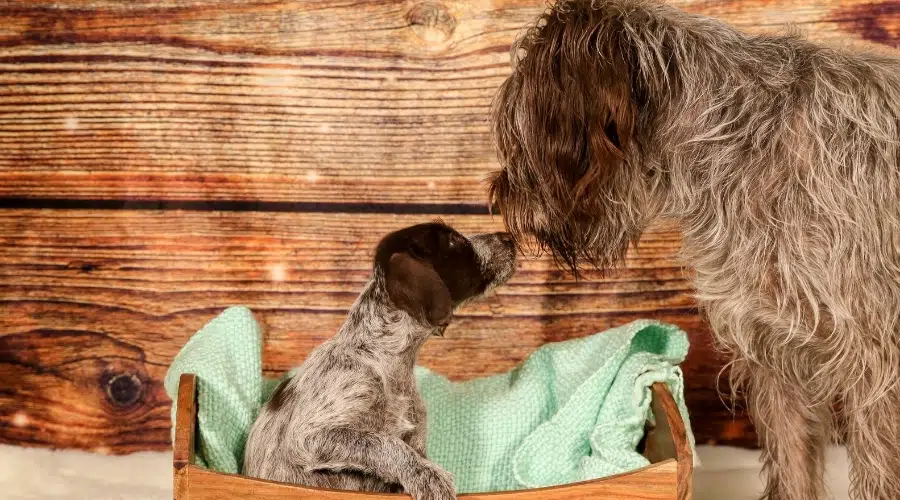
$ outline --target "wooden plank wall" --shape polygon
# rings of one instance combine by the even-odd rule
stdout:
[[[500,229],[500,221],[486,215],[483,177],[496,166],[485,122],[490,99],[509,69],[508,47],[517,34],[544,8],[543,0],[454,1],[278,0],[35,0],[0,3],[0,374],[0,442],[120,453],[169,447],[169,403],[160,384],[168,364],[189,335],[229,304],[247,304],[266,326],[265,368],[273,374],[289,368],[334,331],[368,275],[370,250],[381,234],[440,215],[467,233]],[[731,414],[716,395],[716,375],[723,364],[711,348],[709,331],[697,315],[686,272],[673,260],[680,238],[662,226],[649,233],[622,271],[576,283],[545,258],[526,261],[515,280],[488,301],[465,308],[444,339],[429,343],[421,361],[458,379],[508,370],[541,343],[585,335],[642,316],[674,322],[691,332],[694,348],[685,367],[694,426],[699,441],[751,445],[756,437],[743,413]],[[793,22],[815,39],[894,45],[900,40],[900,1],[734,0],[675,2],[691,11],[719,17],[751,32]]]

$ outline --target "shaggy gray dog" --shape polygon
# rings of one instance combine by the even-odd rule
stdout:
[[[353,306],[344,325],[333,338],[314,350],[295,375],[277,388],[252,427],[245,450],[244,474],[259,478],[334,489],[383,492],[408,492],[416,500],[450,500],[456,497],[452,476],[425,457],[426,433],[425,407],[416,387],[413,370],[419,350],[430,336],[443,334],[455,308],[505,282],[516,269],[515,246],[507,233],[499,233],[466,237],[441,222],[414,226],[387,235],[376,249],[373,277]]]
[[[793,35],[747,36],[714,19],[692,15],[650,0],[559,1],[514,46],[514,71],[499,91],[491,119],[502,168],[492,180],[491,195],[519,246],[540,245],[574,270],[584,261],[604,268],[618,263],[653,218],[676,220],[683,234],[682,260],[694,267],[699,300],[721,346],[733,355],[732,387],[746,391],[750,411],[760,434],[769,498],[804,500],[824,497],[823,460],[825,444],[839,432],[845,436],[852,464],[852,496],[867,500],[900,500],[900,119],[900,58],[823,47]]]

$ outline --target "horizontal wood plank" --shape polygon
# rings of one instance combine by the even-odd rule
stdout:
[[[545,8],[545,1],[530,0],[413,2],[321,0],[288,1],[120,1],[66,2],[42,0],[0,5],[0,197],[103,199],[214,200],[381,203],[392,202],[483,204],[485,176],[496,167],[486,118],[490,100],[509,70],[508,48],[519,32]],[[673,3],[695,13],[714,16],[748,31],[775,30],[790,22],[818,41],[853,41],[894,46],[900,41],[900,11],[896,0],[680,1]]]
[[[83,448],[117,453],[169,447],[169,402],[161,383],[169,363],[190,335],[228,305],[249,305],[265,328],[264,370],[276,375],[301,362],[309,351],[334,333],[369,276],[373,246],[386,232],[429,219],[415,215],[192,212],[170,211],[0,210],[0,442]],[[673,258],[681,243],[677,233],[662,226],[648,232],[623,269],[604,275],[592,271],[579,283],[557,269],[547,257],[523,260],[515,278],[484,301],[470,304],[460,311],[443,338],[427,343],[420,362],[457,380],[510,370],[541,344],[587,335],[634,319],[650,317],[679,325],[691,334],[692,351],[684,367],[697,440],[749,444],[755,439],[747,419],[731,414],[716,394],[716,376],[722,365],[691,297],[690,276]],[[445,219],[466,233],[500,230],[500,220],[487,216],[452,216]]]

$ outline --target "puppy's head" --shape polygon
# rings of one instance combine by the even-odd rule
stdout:
[[[515,272],[516,254],[512,238],[506,233],[488,234],[466,237],[445,224],[437,222],[417,225],[394,232],[384,238],[377,247],[375,257],[375,269],[383,275],[387,294],[393,304],[427,327],[437,329],[448,325],[453,310],[467,301],[480,296],[488,290],[505,282]]]
[[[558,260],[575,270],[582,259],[604,267],[622,259],[630,242],[638,238],[646,218],[648,191],[653,177],[638,162],[640,147],[636,138],[639,110],[645,100],[646,86],[638,83],[638,55],[625,18],[639,16],[637,0],[560,1],[540,19],[514,47],[515,68],[498,92],[492,110],[492,129],[502,169],[492,176],[490,194],[492,205],[497,206],[517,244],[527,246],[533,236],[541,248],[550,250]]]

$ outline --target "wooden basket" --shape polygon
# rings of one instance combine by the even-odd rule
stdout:
[[[601,479],[545,488],[493,493],[461,494],[460,498],[467,500],[578,500],[593,499],[690,500],[692,490],[692,453],[686,434],[685,427],[673,398],[664,384],[654,384],[653,389],[652,409],[657,426],[647,432],[644,455],[652,462],[649,466],[630,472]],[[410,498],[406,495],[352,492],[311,488],[210,471],[194,464],[194,448],[197,425],[196,377],[192,374],[183,374],[180,379],[174,443],[174,500],[273,499],[314,500],[369,500]]]

